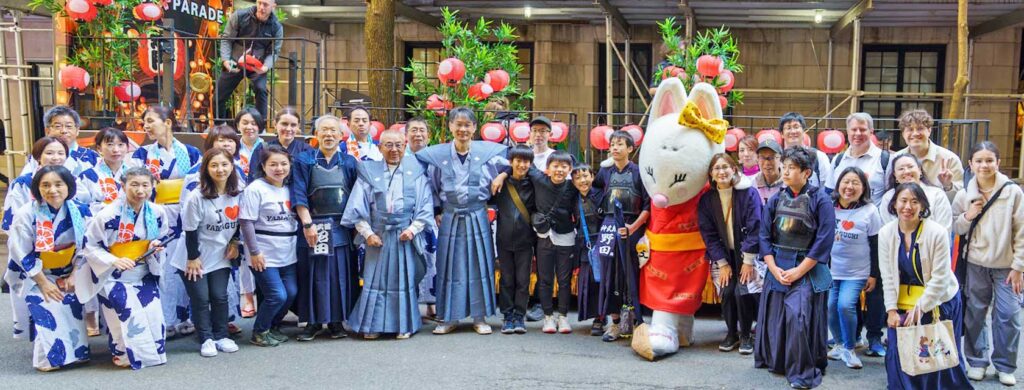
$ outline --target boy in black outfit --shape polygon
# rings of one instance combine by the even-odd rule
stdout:
[[[527,146],[517,146],[510,149],[508,157],[511,168],[511,174],[506,185],[494,196],[497,212],[497,222],[496,241],[498,265],[501,274],[500,283],[499,307],[504,315],[504,321],[501,330],[503,334],[526,333],[525,318],[529,296],[530,274],[536,239],[531,223],[531,216],[536,212],[533,185],[527,176],[534,157],[533,151]]]
[[[547,163],[547,174],[531,167],[527,175],[534,188],[535,214],[532,219],[537,238],[536,250],[539,296],[545,316],[542,331],[546,333],[571,333],[572,329],[567,317],[571,295],[571,282],[573,267],[572,259],[575,248],[575,227],[573,219],[579,194],[572,182],[567,179],[572,168],[572,157],[566,151],[555,151],[549,157]],[[556,277],[558,284],[558,316],[554,316],[553,290]],[[507,170],[494,180],[498,187],[508,175]]]

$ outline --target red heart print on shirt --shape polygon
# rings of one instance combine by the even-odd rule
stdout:
[[[236,220],[238,216],[239,212],[239,207],[240,206],[236,205],[234,206],[230,206],[225,208],[224,211],[225,216],[230,220]]]
[[[848,231],[854,228],[856,224],[852,221],[847,220],[843,220],[841,225],[844,230]]]

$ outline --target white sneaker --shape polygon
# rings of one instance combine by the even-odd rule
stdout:
[[[844,349],[842,353],[842,359],[846,366],[853,369],[859,369],[863,367],[861,360],[856,355],[855,351],[851,350]]]
[[[216,349],[223,352],[232,353],[238,351],[239,347],[232,339],[226,338],[215,341]]]
[[[218,354],[217,350],[217,346],[214,340],[210,339],[206,339],[201,346],[200,354],[204,357],[213,357]]]
[[[543,320],[542,333],[553,334],[557,332],[556,323],[554,317],[550,315],[546,315]]]
[[[981,381],[985,378],[986,367],[968,367],[967,372],[967,377],[971,380],[977,381]]]
[[[565,315],[559,315],[557,322],[558,332],[562,334],[568,334],[572,333],[572,329],[571,325],[569,321]]]
[[[846,349],[842,345],[836,344],[827,354],[827,358],[830,360],[842,360],[843,351]]]
[[[1008,386],[1016,386],[1016,380],[1015,376],[1011,373],[997,372],[999,381],[1002,384]]]

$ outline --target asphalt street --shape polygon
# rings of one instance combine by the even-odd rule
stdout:
[[[0,326],[4,332],[0,342],[0,389],[51,388],[98,389],[114,386],[121,388],[156,389],[208,386],[233,389],[354,388],[410,389],[415,388],[527,388],[592,389],[596,388],[751,389],[788,389],[785,378],[753,367],[753,357],[717,351],[717,344],[725,334],[725,327],[714,314],[700,317],[696,324],[696,345],[657,362],[647,362],[633,353],[626,339],[609,344],[589,335],[589,326],[575,323],[575,332],[570,335],[540,333],[540,322],[528,323],[529,332],[524,335],[476,335],[467,323],[454,333],[441,336],[430,334],[433,324],[426,324],[420,332],[409,340],[382,339],[370,341],[354,337],[338,340],[323,338],[303,343],[292,340],[277,348],[257,347],[247,343],[251,321],[242,320],[243,336],[237,339],[241,350],[207,359],[198,354],[198,343],[191,337],[178,337],[167,342],[168,364],[133,372],[112,366],[105,336],[91,338],[92,360],[84,365],[49,373],[38,372],[31,367],[32,344],[26,341],[16,341],[9,337],[10,317],[9,295],[0,295]],[[884,389],[886,384],[883,358],[862,357],[864,368],[859,370],[848,369],[839,362],[831,362],[821,389]],[[975,386],[979,389],[1002,389],[990,368],[988,380]],[[498,317],[488,320],[497,331]],[[1018,381],[1024,384],[1024,375],[1017,372]],[[292,328],[285,331],[293,335],[299,329]]]

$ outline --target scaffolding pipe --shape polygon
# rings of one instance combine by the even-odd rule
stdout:
[[[825,90],[832,90],[833,84],[833,40],[830,36],[828,40],[827,53],[827,64],[826,83]],[[831,94],[825,94],[825,107],[828,108],[832,107],[831,102]]]
[[[620,60],[620,63],[624,72],[627,76],[625,80],[622,80],[624,89],[624,112],[628,113],[631,112],[631,91],[628,84],[633,80],[630,71],[631,67],[631,58],[630,54],[631,50],[629,37],[627,32],[624,42],[624,61]],[[630,118],[627,114],[625,118],[628,124]]]
[[[859,17],[854,19],[853,24],[853,30],[852,34],[853,42],[851,46],[851,80],[850,89],[852,98],[850,108],[850,114],[857,112],[859,104],[859,99],[855,93],[860,87],[860,81],[861,43],[861,20]]]
[[[28,81],[23,79],[17,82],[18,90],[18,100],[21,105],[21,112],[22,144],[21,150],[26,151],[31,150],[32,142],[30,110],[31,105],[26,90]],[[20,30],[14,30],[15,58],[16,64],[25,64],[23,41]],[[20,25],[22,16],[21,11],[12,11],[13,15],[13,21],[16,26]],[[18,68],[16,71],[18,77],[27,77],[24,73],[24,69]]]
[[[974,39],[969,39],[968,44],[968,55],[967,70],[968,80],[972,79],[974,46]],[[968,118],[970,99],[969,99],[971,88],[971,84],[969,81],[966,86],[964,102],[964,107],[963,114],[962,118]]]
[[[644,103],[645,107],[649,107],[649,104],[643,96],[643,91],[635,80],[631,72],[629,72],[629,66],[623,66],[627,70],[626,74],[628,78],[623,82],[627,82],[627,86],[632,85],[635,90],[643,103]],[[625,62],[621,54],[613,44],[612,46],[613,50],[620,62],[624,64]],[[627,108],[626,112],[630,112],[627,105]],[[626,90],[628,91],[628,87]]]
[[[613,38],[613,32],[612,19],[610,14],[605,14],[605,21],[606,28],[605,41],[606,46],[605,59],[605,111],[609,113],[606,118],[606,125],[612,125],[612,120],[613,90],[612,57],[612,53],[615,48],[612,40]]]
[[[6,149],[11,149],[14,145],[13,129],[11,118],[11,111],[8,87],[8,83],[4,81],[0,83],[0,96],[5,97],[0,100],[0,120],[6,130],[4,135],[5,141],[4,145]],[[6,33],[0,33],[0,76],[6,76],[8,67],[6,53]],[[4,150],[5,162],[5,173],[10,183],[15,179],[14,161],[14,156],[9,150]],[[15,66],[10,66],[11,68],[20,69]]]

